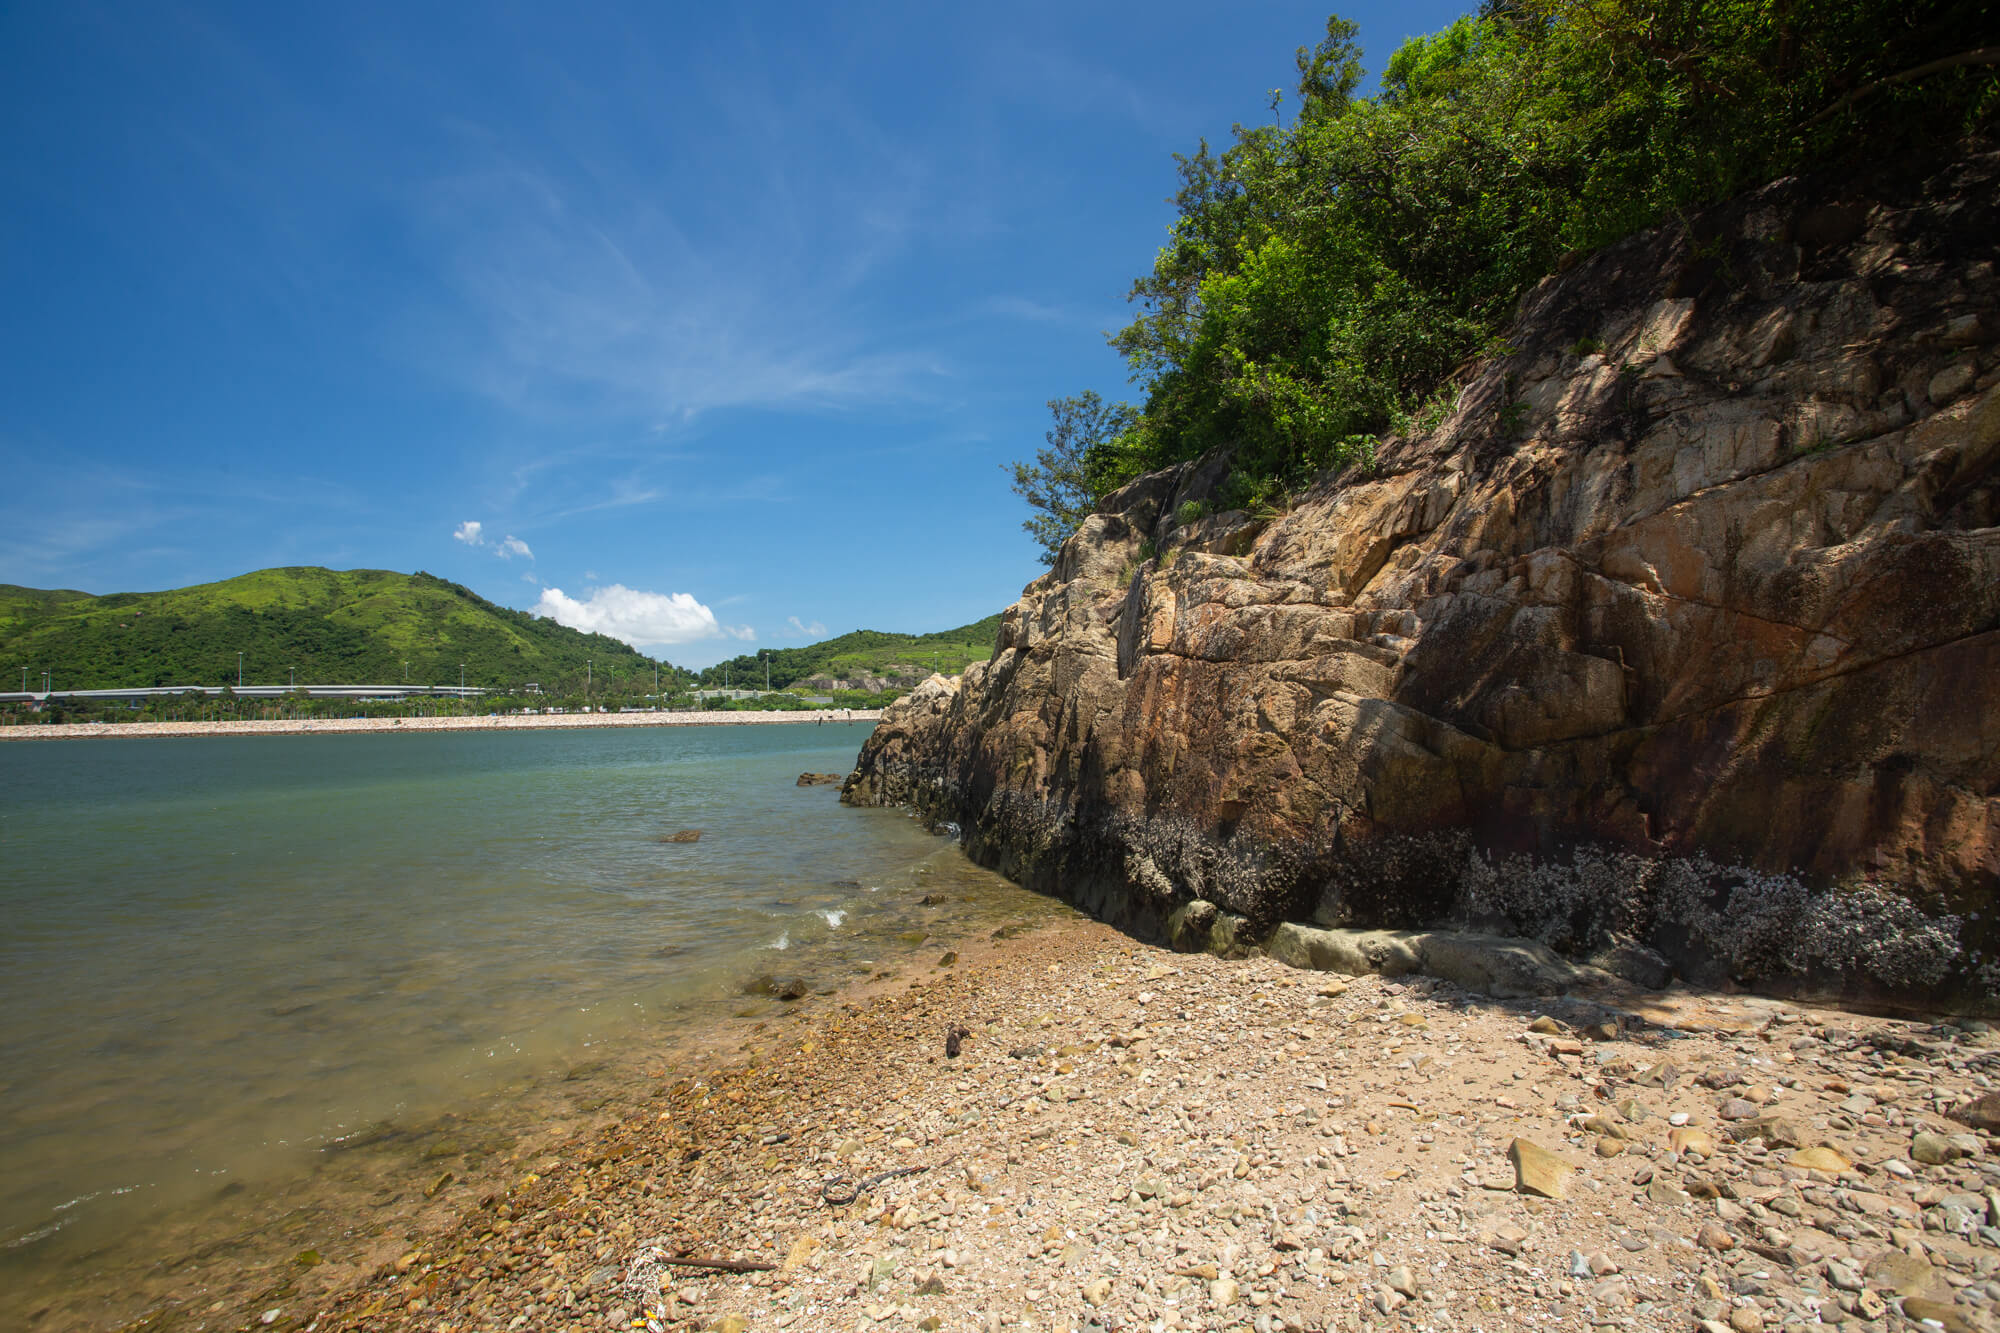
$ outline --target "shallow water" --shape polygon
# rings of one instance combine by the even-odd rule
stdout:
[[[20,743],[0,748],[0,1216],[0,1328],[107,1327],[149,1310],[187,1313],[245,1269],[277,1273],[299,1248],[352,1249],[422,1207],[421,1183],[447,1168],[465,1177],[634,1092],[634,1083],[734,1016],[779,1018],[787,1006],[743,993],[759,973],[801,974],[819,990],[908,960],[927,932],[964,932],[1062,911],[982,871],[896,813],[842,808],[834,788],[794,786],[801,771],[846,772],[867,728],[799,725],[598,731]],[[682,828],[702,831],[694,844],[661,841]]]

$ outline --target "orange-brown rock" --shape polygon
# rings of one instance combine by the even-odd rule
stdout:
[[[935,676],[886,713],[843,791],[849,802],[907,801],[961,827],[975,856],[1114,919],[1159,932],[1190,902],[1213,904],[1240,944],[1284,917],[1335,925],[1417,925],[1458,918],[1601,958],[1668,959],[1685,973],[1861,992],[1991,993],[1977,977],[2000,877],[2000,258],[2000,160],[1984,154],[1925,180],[1773,184],[1697,222],[1641,235],[1586,259],[1525,297],[1505,355],[1474,368],[1447,419],[1428,433],[1384,440],[1373,468],[1322,481],[1284,514],[1177,516],[1216,496],[1227,462],[1192,464],[1137,480],[1104,502],[1006,616],[994,658],[951,681]]]

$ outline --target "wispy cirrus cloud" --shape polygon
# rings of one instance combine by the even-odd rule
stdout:
[[[788,623],[791,628],[790,637],[824,637],[828,628],[820,621],[816,619],[809,624],[802,621],[800,617],[794,615],[788,617]]]
[[[1151,134],[1177,134],[1187,118],[1185,109],[1144,89],[1139,83],[1104,65],[1095,64],[1061,49],[1031,46],[1015,39],[997,44],[990,54],[990,77],[1013,97],[1064,115],[1112,115],[1128,120]]]
[[[596,179],[504,150],[477,133],[467,169],[431,184],[419,208],[457,307],[437,312],[455,336],[429,345],[455,348],[447,370],[510,408],[537,418],[586,416],[641,417],[669,429],[719,409],[829,410],[916,399],[947,369],[934,349],[918,341],[898,342],[852,309],[857,287],[910,243],[921,168],[883,149],[850,164],[876,168],[873,178],[834,189],[780,163],[761,181],[739,181],[733,226],[702,225],[700,206],[673,195],[671,173],[630,171],[595,150]]]
[[[229,576],[267,565],[334,562],[344,551],[338,539],[369,517],[371,499],[343,484],[299,475],[244,477],[227,473],[183,479],[173,468],[152,472],[75,452],[63,462],[66,485],[57,489],[17,488],[18,494],[0,495],[0,580],[101,591],[148,589]],[[45,460],[0,436],[0,466],[27,476]],[[224,535],[248,549],[236,564],[216,566],[212,546]]]

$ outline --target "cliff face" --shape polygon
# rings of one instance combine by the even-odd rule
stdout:
[[[1200,943],[1253,938],[1282,918],[1377,926],[1464,920],[1649,970],[1663,959],[1693,978],[1977,1000],[1994,989],[1985,958],[2000,875],[2000,235],[2000,157],[1985,155],[1925,180],[1774,184],[1686,227],[1649,232],[1585,259],[1526,297],[1505,354],[1479,366],[1446,419],[1429,433],[1385,442],[1371,471],[1326,482],[1283,515],[1184,514],[1216,493],[1222,464],[1188,465],[1136,481],[1108,500],[1007,614],[994,658],[953,680],[933,678],[887,713],[844,788],[851,803],[907,802],[962,827],[975,857],[1128,926]]]

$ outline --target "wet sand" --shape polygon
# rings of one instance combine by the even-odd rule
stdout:
[[[876,723],[881,710],[828,710],[776,712],[706,711],[542,714],[411,718],[343,718],[244,720],[201,722],[88,723],[64,725],[30,724],[0,726],[0,741],[19,740],[321,734],[369,732],[480,731],[705,725]]]

